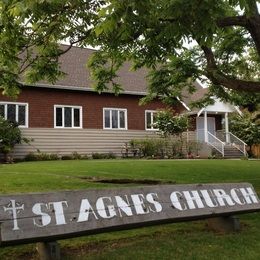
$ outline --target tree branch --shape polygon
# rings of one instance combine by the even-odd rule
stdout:
[[[229,89],[240,91],[255,92],[260,92],[260,82],[242,80],[229,77],[219,70],[214,57],[214,54],[210,48],[206,46],[201,46],[202,49],[205,55],[207,62],[206,75],[214,84],[221,85]]]
[[[222,28],[232,26],[240,26],[246,28],[249,32],[254,41],[259,57],[260,55],[260,15],[257,13],[253,15],[248,17],[249,16],[243,15],[244,16],[226,17],[222,18],[217,20],[216,22],[218,27]]]
[[[216,21],[218,27],[222,27],[221,28],[225,27],[234,26],[239,26],[246,27],[248,22],[247,19],[247,17],[243,15],[243,16],[226,17],[219,19]]]

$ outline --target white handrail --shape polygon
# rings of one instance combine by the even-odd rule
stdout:
[[[228,134],[230,135],[236,140],[241,143],[242,143],[243,149],[240,149],[240,146],[236,146],[236,148],[242,152],[246,157],[247,153],[246,150],[246,146],[247,144],[242,140],[233,134],[234,133],[229,132]]]
[[[221,153],[224,158],[224,146],[225,146],[224,142],[223,142],[214,135],[212,133],[208,132],[207,131],[208,137],[208,144],[209,144]],[[210,142],[210,138],[209,137],[213,138],[216,143],[219,143],[221,147],[222,148],[217,147],[213,142]]]

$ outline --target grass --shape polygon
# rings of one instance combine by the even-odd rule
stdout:
[[[8,165],[0,164],[0,194],[36,192],[93,188],[120,187],[127,185],[113,184],[107,184],[90,181],[88,177],[95,177],[109,179],[147,179],[169,181],[174,181],[178,184],[187,183],[252,182],[259,195],[260,191],[260,161],[232,160],[130,160],[87,160],[85,161],[64,161],[30,162]],[[62,259],[173,259],[228,259],[232,258],[241,259],[260,259],[260,213],[242,215],[242,232],[233,234],[217,234],[206,229],[205,221],[199,221],[171,224],[96,235],[71,239],[60,241],[63,255]],[[37,259],[34,244],[28,245],[0,248],[0,259]]]

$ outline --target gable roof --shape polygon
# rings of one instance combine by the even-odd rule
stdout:
[[[208,88],[204,88],[201,83],[198,82],[198,81],[194,81],[193,84],[195,88],[195,92],[193,93],[192,94],[187,91],[184,91],[182,94],[181,100],[189,107],[190,107],[191,103],[199,100],[203,98],[208,92]]]
[[[94,83],[91,79],[90,71],[87,67],[87,63],[91,56],[94,54],[95,50],[87,48],[73,46],[69,51],[64,54],[60,56],[59,61],[61,70],[66,74],[54,84],[48,83],[41,81],[33,86],[41,87],[61,89],[75,90],[86,91],[95,91],[93,88],[93,83]],[[117,79],[118,83],[122,85],[123,89],[122,94],[143,95],[143,96],[147,94],[147,85],[148,85],[146,77],[148,73],[148,69],[142,68],[136,71],[130,71],[131,66],[130,63],[124,63],[117,73],[118,77]],[[197,80],[192,84],[195,86],[196,90],[192,95],[186,91],[183,92],[181,99],[178,99],[183,106],[184,106],[186,110],[191,111],[190,106],[191,103],[200,99],[208,92],[208,88],[203,88],[201,84]],[[68,48],[68,45],[64,45],[59,46],[64,50]],[[198,112],[200,109],[192,109],[192,112]],[[113,92],[108,90],[107,92]]]
[[[233,112],[237,112],[241,115],[242,113],[238,107],[228,102],[224,102],[222,101],[218,98],[213,96],[212,98],[214,99],[214,104],[205,106],[206,107],[201,108],[201,109],[196,107],[191,109],[191,103],[197,101],[201,99],[208,93],[209,89],[202,86],[202,85],[199,81],[195,81],[193,84],[195,88],[195,92],[192,94],[188,94],[190,93],[186,92],[183,93],[181,102],[183,102],[185,107],[187,107],[188,113],[189,114],[197,114],[197,116],[200,116],[202,112],[206,111],[210,113],[214,112],[215,113],[225,113],[225,112],[229,113]]]
[[[91,56],[96,50],[86,48],[76,47],[72,47],[69,51],[62,55],[59,59],[61,69],[66,75],[60,79],[54,84],[47,83],[42,81],[34,85],[41,87],[50,87],[64,89],[70,89],[88,91],[93,91],[93,82],[91,79],[90,70],[88,69],[86,64]],[[130,71],[130,67],[131,67],[129,63],[125,63],[122,67],[118,72],[117,82],[123,86],[123,93],[128,94],[146,95],[147,82],[146,80],[147,70],[143,68],[136,71]],[[61,45],[61,49],[65,50],[69,46]]]

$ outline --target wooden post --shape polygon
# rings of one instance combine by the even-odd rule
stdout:
[[[55,241],[53,242],[39,242],[36,247],[39,254],[40,260],[60,260],[60,249],[59,244]]]
[[[207,222],[209,229],[213,230],[217,232],[225,233],[236,232],[240,231],[240,222],[238,217],[234,216],[223,216],[225,217],[220,217],[212,218],[208,219]]]

